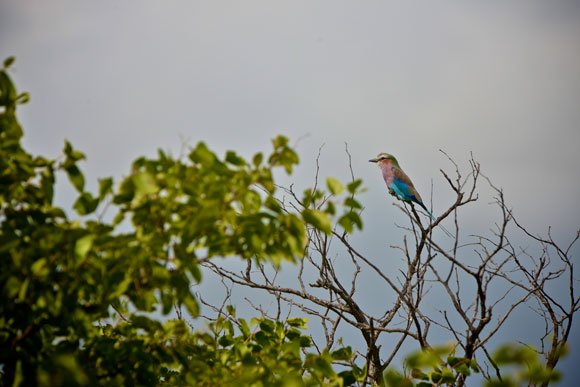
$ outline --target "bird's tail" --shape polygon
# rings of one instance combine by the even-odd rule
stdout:
[[[433,215],[426,207],[422,202],[418,202],[418,203],[431,219],[433,221],[437,220],[436,219]],[[439,224],[439,225],[444,232],[451,238],[453,238],[454,237],[452,233],[447,230],[442,224]]]

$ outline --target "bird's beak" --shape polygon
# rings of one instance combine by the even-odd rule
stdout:
[[[368,161],[374,163],[378,162],[378,159],[371,159]]]

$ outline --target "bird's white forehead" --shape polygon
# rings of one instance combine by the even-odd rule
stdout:
[[[376,158],[378,159],[385,158],[392,158],[392,155],[389,154],[385,152],[382,152],[378,154]]]

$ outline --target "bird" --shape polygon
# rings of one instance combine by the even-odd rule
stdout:
[[[411,180],[405,172],[401,168],[397,160],[392,154],[382,152],[378,154],[376,158],[370,159],[369,162],[375,163],[381,170],[384,179],[390,194],[405,202],[418,204],[434,222],[435,218],[429,210],[425,206],[420,195],[414,186]],[[442,229],[448,236],[453,237],[453,235],[441,225],[440,226]]]
[[[429,216],[434,220],[435,219],[431,213],[424,204],[420,195],[414,186],[411,180],[405,172],[401,168],[397,160],[392,154],[382,152],[378,154],[376,158],[368,160],[371,162],[376,163],[381,171],[390,194],[405,202],[409,203],[414,202],[424,209]]]

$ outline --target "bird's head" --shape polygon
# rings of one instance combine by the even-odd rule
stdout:
[[[369,162],[377,163],[381,163],[383,161],[390,161],[394,164],[398,166],[398,163],[396,159],[393,155],[386,153],[382,152],[377,155],[376,158],[372,159],[369,160]]]

